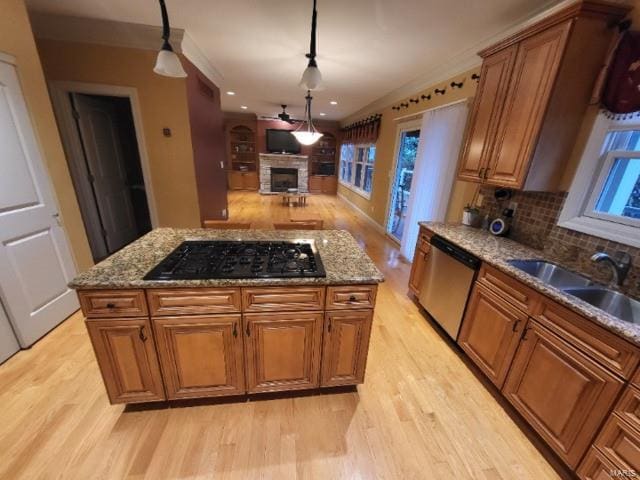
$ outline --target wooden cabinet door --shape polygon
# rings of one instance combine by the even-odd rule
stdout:
[[[607,415],[623,385],[623,381],[535,321],[530,320],[527,326],[502,392],[527,421],[571,468],[575,468],[578,462],[592,442],[599,427]]]
[[[244,370],[241,316],[237,314],[226,315],[167,317],[154,319],[157,345],[168,397],[172,399],[245,394]]]
[[[466,140],[462,152],[458,176],[459,180],[480,182],[488,164],[500,115],[504,101],[517,50],[517,45],[513,45],[484,59],[481,70],[480,79],[469,120]]]
[[[476,284],[467,308],[458,340],[459,344],[474,362],[489,378],[498,388],[502,387],[510,367],[520,340],[521,333],[527,322],[527,315],[515,308],[481,285]]]
[[[415,250],[414,258],[411,269],[409,280],[409,288],[415,295],[419,295],[421,284],[422,279],[426,265],[428,261],[429,253],[424,251],[420,249]]]
[[[266,392],[315,388],[319,386],[320,360],[323,320],[323,314],[319,312],[296,312],[288,313],[272,312],[274,313],[246,314],[243,319],[244,323],[247,385],[249,393]]]
[[[163,384],[156,354],[150,322],[146,318],[138,319],[118,319],[90,320],[86,322],[87,327],[108,394],[111,403],[132,403],[165,400]]]
[[[489,184],[517,188],[523,185],[543,121],[570,30],[572,22],[569,20],[522,41],[519,46],[504,107],[499,121],[495,145],[492,151],[486,177]]]
[[[615,471],[620,469],[595,447],[591,447],[589,451],[585,457],[576,473],[581,480],[614,480]],[[620,475],[619,474],[618,478],[626,478]]]
[[[352,311],[328,312],[325,318],[325,330],[323,344],[322,365],[321,386],[353,385],[363,383],[365,371],[373,314],[373,310],[356,310]]]

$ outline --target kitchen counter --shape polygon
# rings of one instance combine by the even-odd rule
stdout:
[[[113,289],[179,287],[208,287],[310,285],[335,285],[380,283],[384,281],[383,275],[359,245],[351,234],[342,230],[300,231],[183,229],[159,228],[147,234],[75,278],[68,285],[75,289]],[[314,241],[326,271],[326,278],[268,278],[155,281],[143,280],[143,277],[181,243],[186,240],[291,240],[294,239],[310,239]]]
[[[561,291],[522,271],[508,264],[507,261],[513,259],[529,259],[544,260],[562,265],[561,261],[541,251],[530,248],[507,238],[495,237],[487,231],[458,224],[448,224],[433,222],[420,222],[420,225],[466,250],[488,264],[506,273],[543,294],[640,347],[640,325],[623,321],[575,297]]]

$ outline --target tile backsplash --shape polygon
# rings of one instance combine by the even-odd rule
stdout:
[[[566,198],[566,193],[526,192],[514,191],[511,199],[498,203],[494,197],[494,189],[490,187],[481,187],[480,192],[484,197],[483,205],[480,209],[482,217],[487,213],[490,219],[496,218],[512,201],[518,204],[510,229],[509,238],[539,250],[554,258],[567,267],[584,274],[599,282],[608,283],[611,277],[610,268],[603,264],[591,262],[590,257],[597,251],[603,251],[613,255],[619,250],[631,254],[633,265],[621,290],[640,299],[640,249],[619,243],[557,226],[557,220]]]

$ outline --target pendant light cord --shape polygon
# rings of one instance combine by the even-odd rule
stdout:
[[[309,60],[308,67],[317,67],[317,64],[315,60],[316,54],[316,41],[317,19],[317,13],[316,4],[317,0],[313,0],[312,26],[311,27],[310,53],[306,54],[306,56]]]
[[[163,26],[163,32],[162,37],[164,41],[162,47],[163,50],[173,51],[173,50],[169,42],[170,34],[170,27],[168,15],[166,7],[164,0],[159,0],[160,5],[161,9],[161,13]]]

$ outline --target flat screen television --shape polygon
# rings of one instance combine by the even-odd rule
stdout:
[[[269,153],[279,153],[296,154],[300,153],[300,144],[289,130],[270,129],[266,129],[266,148]]]

